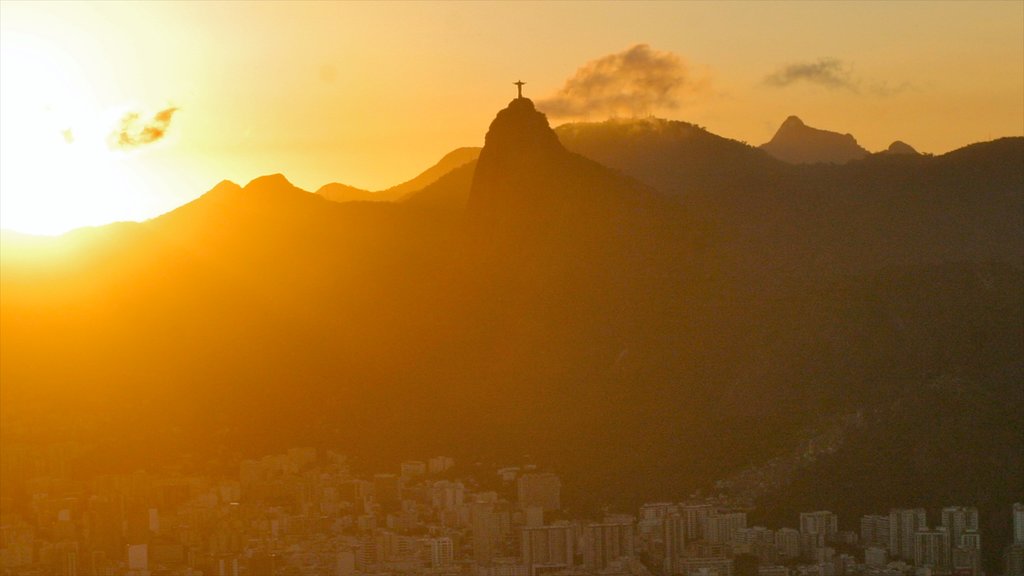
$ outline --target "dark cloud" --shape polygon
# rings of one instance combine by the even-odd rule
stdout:
[[[134,112],[126,114],[122,117],[119,127],[109,137],[111,148],[130,149],[155,142],[164,137],[173,117],[174,113],[178,111],[178,107],[169,107],[154,114],[152,118],[147,121],[142,119],[140,113]]]
[[[641,115],[650,113],[657,109],[673,109],[679,107],[686,97],[704,89],[706,81],[696,78],[682,59],[674,53],[655,50],[644,44],[637,44],[622,52],[605,56],[588,62],[575,72],[554,96],[537,101],[538,108],[551,116],[560,117],[580,117],[592,114],[607,115]]]
[[[798,82],[806,82],[823,86],[830,89],[842,89],[859,92],[859,85],[851,76],[849,67],[839,59],[831,58],[823,58],[815,62],[790,64],[765,77],[764,82],[769,85],[779,87],[785,87]]]

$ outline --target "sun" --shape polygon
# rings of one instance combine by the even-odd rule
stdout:
[[[94,99],[92,87],[72,55],[28,34],[4,33],[0,54],[0,227],[30,234],[58,234],[77,227],[146,216],[138,192],[138,166],[132,155],[109,148],[108,136],[116,120],[115,111],[104,111]]]

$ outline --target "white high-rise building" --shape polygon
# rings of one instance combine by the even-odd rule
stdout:
[[[932,569],[933,573],[948,574],[951,570],[951,558],[950,533],[943,527],[939,527],[933,530],[920,530],[915,534],[914,559],[914,564],[919,568],[927,567]]]
[[[686,541],[693,541],[704,539],[705,535],[707,518],[715,513],[714,505],[698,503],[696,504],[683,504],[679,506],[679,511],[683,515],[686,528]]]
[[[522,562],[532,574],[535,567],[567,569],[574,566],[575,547],[576,537],[574,527],[568,523],[560,523],[555,525],[536,527],[527,527],[522,529]]]
[[[780,556],[790,559],[794,559],[800,557],[801,553],[801,535],[798,530],[791,528],[783,528],[775,531],[775,544]]]
[[[449,567],[454,564],[454,545],[452,539],[447,537],[440,537],[438,538],[432,538],[428,539],[430,555],[431,568],[438,569]]]
[[[710,543],[717,544],[729,544],[735,542],[739,531],[745,529],[747,520],[745,512],[731,512],[729,513],[720,513],[708,517],[706,527],[705,539]]]
[[[584,564],[589,573],[599,572],[604,569],[610,564],[621,559],[634,557],[634,539],[633,524],[624,522],[588,524],[584,529]]]
[[[965,533],[970,532],[976,533],[979,531],[978,510],[974,507],[945,507],[941,513],[941,525],[947,530],[950,535],[951,546],[955,548],[963,545],[962,537]]]
[[[829,511],[818,511],[814,512],[806,512],[800,514],[800,531],[803,536],[808,537],[814,541],[816,547],[822,547],[833,538],[838,531],[838,524],[837,515]]]
[[[891,555],[907,561],[915,560],[915,534],[920,530],[927,528],[926,515],[924,508],[914,509],[894,509],[890,511],[889,518],[890,522],[889,531],[889,550]]]
[[[879,515],[866,515],[861,518],[860,525],[860,546],[867,547],[875,546],[884,548],[888,550],[890,543],[889,533],[890,521],[889,516]]]

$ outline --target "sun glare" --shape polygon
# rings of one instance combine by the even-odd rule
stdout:
[[[75,227],[145,217],[137,191],[138,179],[137,160],[133,155],[109,147],[109,135],[118,120],[115,111],[103,111],[93,97],[91,88],[74,58],[31,36],[13,33],[4,36],[0,66],[3,76],[0,92],[0,227],[33,234],[59,234]]]

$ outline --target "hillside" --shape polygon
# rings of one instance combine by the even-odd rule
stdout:
[[[771,140],[759,147],[774,157],[785,162],[796,164],[842,164],[865,157],[870,153],[858,144],[855,138],[849,134],[842,134],[805,125],[797,116],[790,116],[784,121]]]
[[[370,201],[393,201],[404,200],[428,186],[433,184],[450,172],[474,161],[479,154],[481,148],[463,147],[452,151],[443,157],[435,164],[412,179],[387,189],[374,192],[364,190],[338,183],[331,183],[323,186],[317,190],[316,194],[335,202]]]
[[[777,455],[784,455],[836,416],[862,412],[870,424],[811,474],[837,479],[853,470],[872,470],[844,495],[843,513],[876,511],[904,494],[880,491],[891,479],[869,449],[880,437],[930,431],[965,440],[927,442],[919,455],[903,436],[886,446],[888,459],[913,466],[904,476],[928,495],[950,494],[986,510],[1023,496],[1020,469],[1000,476],[944,473],[953,458],[959,471],[985,470],[1019,445],[980,442],[974,423],[983,422],[994,438],[1012,438],[1020,424],[1005,414],[1020,403],[1019,379],[1012,376],[1022,360],[1022,138],[979,143],[940,157],[877,155],[842,166],[788,166],[755,149],[678,122],[580,124],[554,132],[528,99],[516,99],[495,116],[478,158],[448,172],[402,202],[334,202],[292,186],[282,174],[259,178],[243,186],[225,182],[185,206],[147,222],[84,229],[54,240],[5,236],[0,247],[0,418],[4,441],[79,439],[96,446],[81,471],[151,467],[167,453],[248,454],[306,443],[336,448],[373,464],[442,451],[460,458],[500,462],[527,453],[563,473],[570,507],[584,508],[681,497]],[[766,515],[813,503],[802,495],[816,475],[776,490]],[[7,477],[2,490],[15,494],[29,479]],[[971,405],[970,414],[954,414],[960,397]]]

